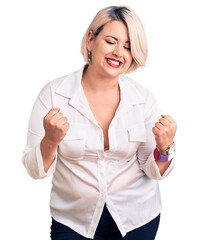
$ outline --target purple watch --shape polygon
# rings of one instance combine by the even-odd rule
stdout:
[[[169,159],[169,155],[165,155],[161,154],[159,160],[161,162],[167,162]]]
[[[174,157],[175,153],[175,149],[170,155],[167,155],[161,154],[157,148],[155,148],[153,153],[155,160],[162,162],[166,162],[170,160]]]

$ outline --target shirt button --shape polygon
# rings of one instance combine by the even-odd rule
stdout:
[[[103,194],[105,193],[101,193],[101,198],[103,199],[105,195]]]
[[[99,151],[98,154],[98,158],[101,159],[103,158],[103,152]]]

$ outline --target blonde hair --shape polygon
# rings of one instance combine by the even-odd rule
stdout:
[[[144,29],[141,22],[139,18],[134,12],[134,11],[125,6],[121,6],[119,7],[115,6],[111,6],[103,9],[98,12],[94,18],[86,31],[81,43],[81,52],[83,56],[86,63],[89,63],[88,58],[88,52],[86,44],[86,41],[88,33],[91,29],[93,32],[95,37],[97,37],[100,32],[103,28],[105,24],[113,20],[122,21],[126,26],[127,27],[130,40],[130,45],[132,57],[132,62],[126,73],[129,73],[135,70],[139,67],[144,65],[147,57],[147,43],[145,34]]]

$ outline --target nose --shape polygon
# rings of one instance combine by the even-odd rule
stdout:
[[[123,56],[123,48],[120,44],[116,44],[116,45],[112,53],[115,57],[120,58]]]

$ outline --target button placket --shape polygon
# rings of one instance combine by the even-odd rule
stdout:
[[[109,127],[108,135],[109,133],[109,141],[110,149],[112,150],[117,148],[117,144],[116,139],[114,126],[113,128],[112,125]]]
[[[104,141],[103,132],[101,128],[98,128],[97,131],[97,143],[98,149],[97,153],[98,157],[98,173],[99,189],[100,197],[101,199],[105,199],[106,193],[107,192],[106,185],[107,187],[106,180],[106,175],[105,162],[104,145]]]
[[[98,128],[97,131],[97,141],[96,139],[97,142],[98,156],[99,157],[101,151],[103,151],[104,147],[103,133],[101,128]]]
[[[98,176],[99,184],[100,198],[104,199],[106,195],[107,191],[106,176],[106,174],[104,154],[103,155],[102,154],[98,160]]]

